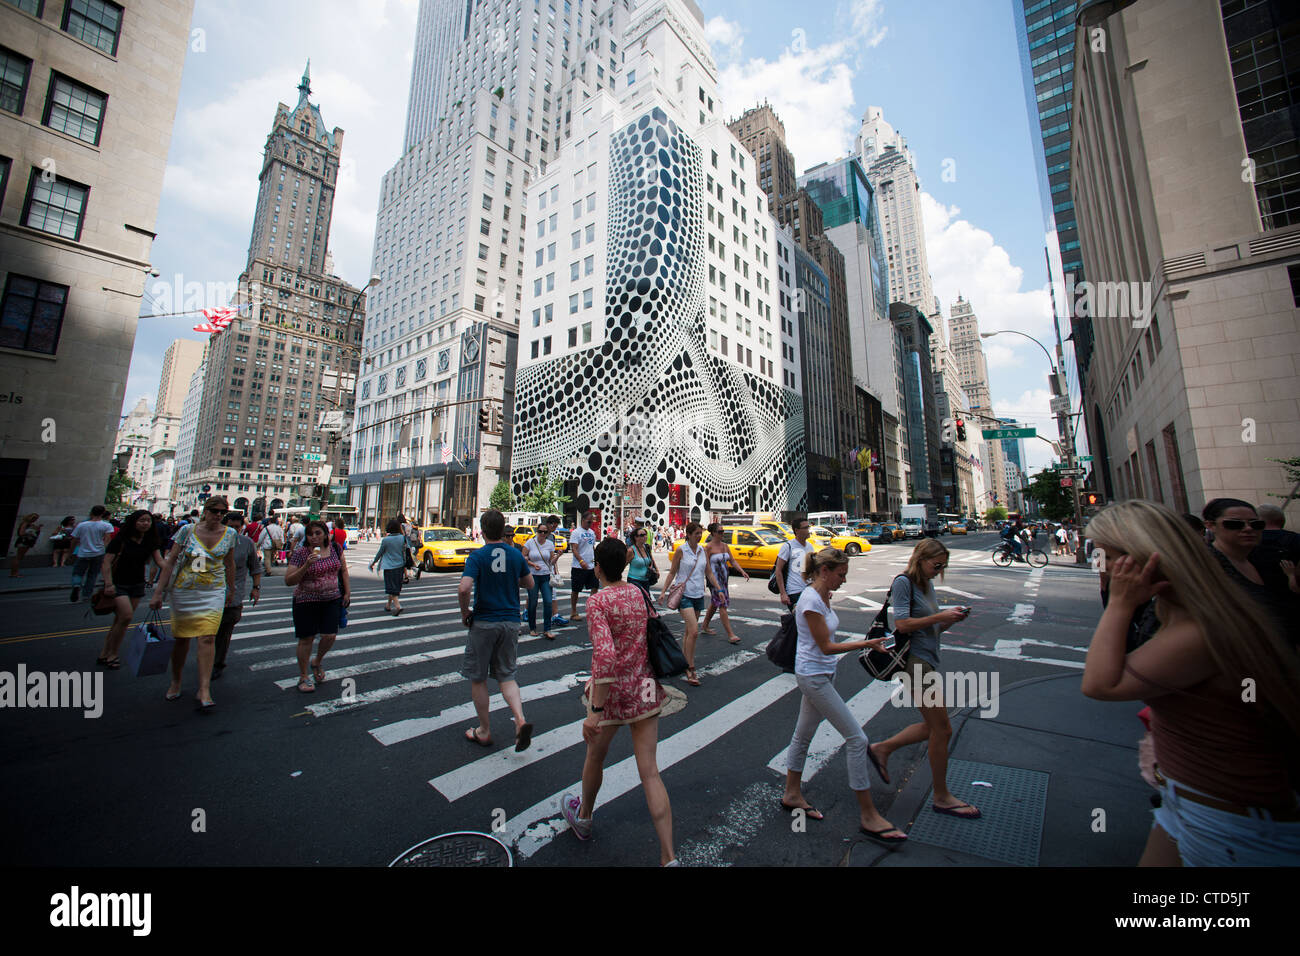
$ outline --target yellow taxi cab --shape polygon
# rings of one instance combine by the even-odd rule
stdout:
[[[522,549],[526,543],[536,535],[536,527],[528,525],[518,525],[516,526],[507,526],[505,534],[506,538],[510,539],[515,546]],[[563,554],[567,549],[567,533],[558,529],[551,536],[551,540],[554,544],[556,553]]]
[[[882,525],[882,529],[888,529],[892,534],[894,540],[901,540],[904,536],[904,532],[900,524],[890,522]]]
[[[793,540],[795,536],[793,529],[789,523],[777,521],[763,521],[758,523],[757,527],[773,531],[782,536],[787,540]]]
[[[948,524],[948,529],[951,534],[958,535],[967,535],[968,533],[966,523],[962,521],[953,521]]]
[[[762,525],[750,527],[727,527],[723,533],[723,540],[729,545],[738,565],[746,571],[757,571],[769,575],[775,568],[778,552],[786,539],[775,531]],[[675,552],[682,543],[680,540],[673,543],[670,555]],[[707,538],[701,540],[701,547],[707,546]]]
[[[872,545],[866,539],[854,534],[842,534],[823,526],[812,526],[810,530],[810,540],[814,541],[819,548],[826,547],[833,547],[843,551],[849,556],[853,556],[871,551]]]
[[[419,528],[421,544],[415,559],[424,571],[432,571],[436,569],[445,569],[464,568],[468,555],[479,548],[480,544],[471,540],[459,529],[441,526],[433,526]]]

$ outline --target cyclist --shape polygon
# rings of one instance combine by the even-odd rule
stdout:
[[[1009,522],[1003,527],[1000,537],[1013,549],[1015,561],[1024,561],[1021,534],[1024,529],[1022,520],[1018,519],[1013,523]]]

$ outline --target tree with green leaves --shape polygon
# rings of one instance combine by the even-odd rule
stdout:
[[[1295,490],[1297,485],[1300,485],[1300,457],[1294,457],[1287,459],[1268,459],[1282,465],[1286,473],[1286,481],[1290,487],[1285,494],[1276,494],[1270,493],[1270,497],[1280,498],[1286,501],[1292,500],[1297,496]]]
[[[992,506],[987,509],[985,513],[985,518],[988,522],[993,523],[1007,519],[1008,512],[1006,508],[999,506]]]
[[[523,497],[521,507],[524,512],[542,514],[563,513],[563,507],[573,500],[563,495],[563,479],[558,476],[552,478],[549,474],[549,466],[544,466],[541,474],[533,486]]]
[[[1059,522],[1074,515],[1072,491],[1061,487],[1059,473],[1051,470],[1044,470],[1033,476],[1026,491],[1029,497],[1040,504],[1043,516],[1050,520]]]
[[[489,507],[504,512],[514,511],[515,505],[515,498],[507,481],[503,479],[499,481],[492,491],[489,501]]]
[[[125,472],[115,471],[110,475],[107,485],[103,503],[111,509],[116,509],[127,503],[129,492],[137,487]]]

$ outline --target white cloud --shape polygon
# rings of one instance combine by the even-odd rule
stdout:
[[[718,63],[739,60],[743,43],[743,29],[738,22],[730,21],[721,16],[716,16],[705,22],[705,35]]]
[[[848,20],[852,26],[852,34],[861,45],[870,48],[878,46],[886,36],[887,28],[880,24],[883,17],[883,0],[851,0],[848,12]],[[843,21],[843,10],[837,12],[837,21]]]

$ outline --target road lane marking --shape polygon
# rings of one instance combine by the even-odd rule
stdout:
[[[802,776],[805,782],[809,780],[831,760],[844,744],[844,737],[824,718],[819,725],[810,744]],[[858,726],[865,725],[887,704],[898,686],[895,682],[873,681],[853,697],[846,703]],[[788,745],[769,762],[766,767],[783,775],[787,772],[787,758],[789,750]]]

